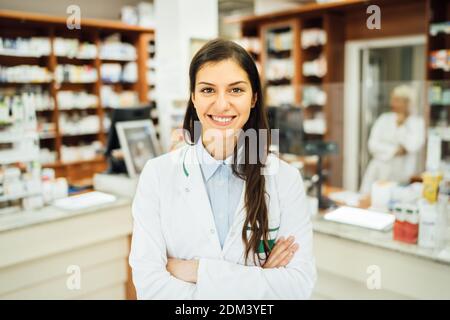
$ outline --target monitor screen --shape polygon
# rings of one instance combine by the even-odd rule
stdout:
[[[123,108],[114,109],[112,112],[111,121],[111,125],[108,137],[107,145],[105,153],[106,156],[110,156],[112,151],[120,148],[119,140],[116,129],[116,123],[119,122],[139,120],[149,120],[151,107],[146,105],[145,107]]]
[[[279,152],[300,155],[303,153],[304,137],[302,122],[303,119],[302,114],[302,110],[300,107],[288,106],[284,107],[269,107],[268,109],[269,124],[271,129],[279,129]]]

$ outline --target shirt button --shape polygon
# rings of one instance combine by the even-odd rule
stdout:
[[[214,234],[215,232],[215,230],[214,229],[210,229],[211,234]]]
[[[186,187],[185,190],[185,192],[189,192],[190,190],[190,189]]]

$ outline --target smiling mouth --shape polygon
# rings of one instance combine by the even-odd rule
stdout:
[[[212,121],[214,123],[220,126],[226,126],[232,123],[233,121],[237,116],[224,116],[208,115],[208,116]]]

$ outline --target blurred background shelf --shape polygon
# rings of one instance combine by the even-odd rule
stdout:
[[[74,115],[97,115],[99,119],[99,128],[103,127],[104,117],[108,116],[113,109],[102,106],[101,87],[109,83],[102,81],[101,66],[105,63],[117,63],[124,65],[130,62],[134,62],[138,68],[136,82],[130,83],[124,82],[112,83],[113,89],[119,92],[126,90],[134,91],[140,104],[149,104],[147,83],[146,64],[148,56],[147,45],[149,39],[154,39],[154,30],[150,28],[138,27],[115,21],[96,19],[82,19],[83,28],[79,30],[69,30],[66,25],[66,17],[59,17],[5,10],[0,10],[0,37],[14,40],[19,35],[22,42],[35,36],[42,41],[48,39],[49,43],[54,43],[50,47],[50,54],[33,56],[32,54],[25,55],[13,50],[0,51],[0,66],[5,67],[28,65],[45,67],[53,74],[59,65],[88,66],[94,69],[97,74],[97,81],[75,82],[71,81],[25,82],[10,82],[0,81],[0,88],[12,88],[17,90],[30,84],[40,86],[48,90],[54,102],[54,107],[47,110],[36,110],[39,123],[54,124],[54,132],[39,133],[41,148],[46,148],[51,152],[56,152],[56,162],[43,164],[43,167],[56,168],[56,177],[68,177],[69,182],[78,181],[87,181],[96,173],[104,171],[106,167],[105,157],[100,156],[90,160],[63,162],[61,153],[64,145],[73,146],[89,144],[94,141],[99,141],[104,148],[108,132],[103,130],[91,132],[73,134],[65,134],[58,123],[61,114]],[[90,108],[61,108],[58,103],[57,94],[63,90],[78,92],[84,92],[97,96],[98,105]],[[135,59],[123,59],[116,57],[104,57],[100,55],[102,45],[106,39],[112,35],[128,46],[132,46],[137,54]],[[89,54],[57,54],[56,50],[65,50],[64,41],[73,46],[74,41],[79,41],[79,50],[84,43],[91,49],[95,47],[96,55],[92,56],[92,49]]]

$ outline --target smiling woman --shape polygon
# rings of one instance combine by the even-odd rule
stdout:
[[[288,299],[309,298],[316,280],[315,262],[312,252],[312,229],[302,180],[298,171],[269,152],[270,136],[258,72],[252,59],[243,48],[232,42],[218,39],[209,42],[197,52],[190,65],[190,97],[183,125],[187,146],[148,161],[141,175],[133,204],[134,229],[130,262],[138,297],[142,299]],[[248,139],[247,132],[257,131],[255,139]],[[258,152],[255,163],[249,160],[253,152]]]

